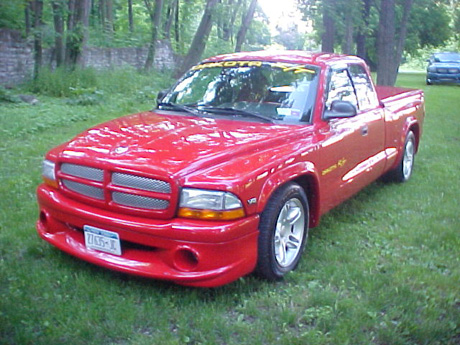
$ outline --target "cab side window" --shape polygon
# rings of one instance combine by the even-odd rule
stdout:
[[[343,101],[347,101],[354,105],[354,106],[358,107],[358,102],[352,82],[348,74],[347,69],[339,69],[337,70],[332,70],[330,79],[326,104],[327,109],[329,109],[333,101],[339,100]]]
[[[349,71],[356,91],[358,102],[358,106],[360,110],[364,110],[374,108],[378,106],[378,100],[371,81],[368,74],[362,65],[349,65]]]

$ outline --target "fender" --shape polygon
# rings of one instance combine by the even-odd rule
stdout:
[[[274,191],[287,182],[297,180],[305,189],[308,185],[309,191],[306,192],[309,201],[310,213],[310,226],[313,227],[319,223],[320,196],[319,195],[319,174],[314,163],[307,161],[292,164],[276,172],[269,176],[262,187],[258,200],[257,213],[261,214]],[[306,180],[301,181],[302,177]]]
[[[399,140],[398,153],[394,162],[389,170],[394,169],[399,163],[402,158],[403,154],[405,141],[408,134],[411,129],[414,133],[416,141],[416,152],[418,151],[418,147],[420,135],[419,124],[418,120],[413,116],[411,116],[406,119],[401,132],[401,136]]]

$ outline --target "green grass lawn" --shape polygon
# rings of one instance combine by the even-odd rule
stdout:
[[[90,96],[70,102],[64,98],[40,97],[40,105],[0,103],[0,344],[312,344],[428,344],[460,344],[460,181],[460,86],[425,86],[423,74],[402,74],[397,85],[425,89],[427,114],[424,132],[412,180],[402,185],[376,182],[323,218],[320,226],[313,230],[300,267],[282,282],[269,283],[250,276],[218,289],[193,289],[153,280],[141,279],[112,272],[80,261],[58,251],[39,238],[34,224],[38,214],[34,189],[41,182],[40,165],[45,151],[92,125],[114,117],[151,108],[152,101],[140,89],[127,95],[105,93],[100,97],[89,89]]]

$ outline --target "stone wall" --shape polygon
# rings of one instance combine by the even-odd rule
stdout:
[[[33,56],[32,44],[24,40],[19,32],[17,31],[5,29],[0,29],[0,85],[13,85],[19,83],[27,78],[32,74],[34,65]]]
[[[33,53],[33,42],[23,39],[18,31],[6,29],[0,29],[0,86],[12,86],[26,80],[32,76],[34,66]],[[86,67],[93,67],[97,69],[104,69],[128,65],[139,69],[143,67],[147,57],[148,47],[107,48],[93,47],[87,47],[83,53],[83,65]],[[177,58],[174,54],[172,49],[167,41],[157,41],[156,54],[154,64],[155,69],[168,69],[173,68]],[[43,52],[43,64],[46,66],[52,66],[52,49],[45,49]]]

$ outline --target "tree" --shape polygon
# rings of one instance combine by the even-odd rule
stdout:
[[[163,5],[163,0],[155,0],[155,4],[153,5],[150,0],[144,0],[145,5],[149,13],[150,18],[151,22],[151,29],[152,31],[150,45],[149,43],[148,55],[144,67],[145,71],[151,69],[154,61],[156,44],[158,37],[158,33],[160,26],[161,17],[161,13]]]
[[[195,33],[194,37],[187,54],[185,57],[183,62],[177,70],[176,69],[175,76],[177,77],[181,75],[192,66],[197,63],[200,59],[205,48],[207,40],[209,36],[212,27],[213,21],[213,17],[216,5],[219,0],[207,0],[204,12],[201,19],[200,23]]]
[[[170,40],[171,35],[171,31],[173,24],[173,22],[178,20],[179,6],[179,0],[173,0],[168,4],[166,19],[164,27],[164,38]]]
[[[334,16],[335,0],[324,0],[323,3],[322,21],[323,27],[322,26],[321,47],[322,52],[334,52],[335,30],[335,21]]]
[[[377,44],[377,54],[378,58],[377,69],[377,83],[383,85],[390,85],[391,81],[390,72],[392,64],[390,60],[394,58],[395,26],[394,24],[395,20],[395,0],[381,0],[381,4],[379,22],[379,26]]]
[[[364,0],[363,5],[361,9],[361,24],[358,29],[356,37],[356,55],[368,61],[367,44],[366,46],[369,27],[369,19],[371,7],[371,0]]]
[[[67,34],[66,47],[65,62],[66,66],[73,68],[77,65],[82,65],[82,53],[88,39],[88,33],[89,17],[91,5],[91,0],[69,0],[69,14],[67,22]]]
[[[244,17],[237,35],[236,42],[235,51],[240,53],[242,45],[245,38],[250,25],[253,19],[257,4],[257,0],[251,0],[251,2],[246,13]]]
[[[242,6],[244,0],[229,0],[222,2],[223,7],[218,20],[218,35],[223,41],[228,42],[232,40],[233,42],[234,28],[236,20],[239,10]]]
[[[34,43],[34,78],[38,78],[39,71],[42,65],[42,29],[43,23],[42,19],[43,13],[43,0],[34,0],[31,3],[32,7],[34,20],[33,19]]]
[[[114,30],[114,23],[113,8],[113,4],[112,0],[99,0],[98,3],[99,17],[101,26],[106,38],[112,41]]]
[[[129,28],[129,32],[132,33],[134,32],[134,26],[133,9],[133,5],[132,0],[128,0],[128,18]]]
[[[417,55],[419,50],[425,48],[432,48],[446,45],[455,33],[460,31],[454,29],[450,26],[450,22],[455,11],[441,2],[429,0],[415,0],[413,6],[407,31],[407,41],[404,49],[412,55]]]
[[[64,48],[64,8],[65,4],[63,0],[53,0],[51,4],[53,12],[53,21],[55,33],[55,54],[56,66],[59,67],[63,65],[64,61],[65,52]]]
[[[400,64],[407,34],[407,25],[412,5],[412,0],[404,0],[403,7],[403,13],[402,18],[399,24],[399,32],[396,31],[395,12],[395,0],[381,0],[377,50],[378,61],[377,62],[377,83],[381,85],[394,85]],[[396,40],[396,33],[398,37]]]

